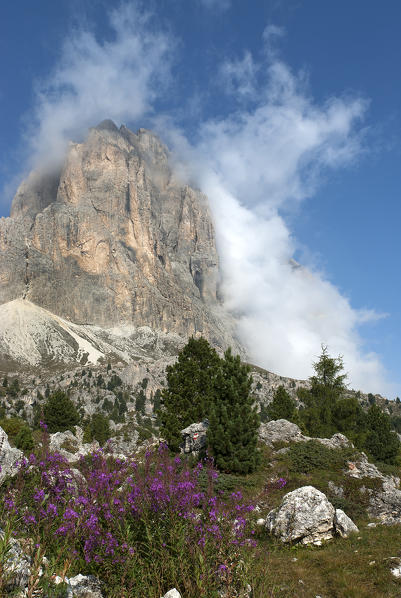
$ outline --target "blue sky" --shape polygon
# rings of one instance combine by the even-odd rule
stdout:
[[[183,171],[210,195],[227,282],[224,288],[228,305],[241,316],[243,340],[253,347],[255,362],[287,375],[308,375],[311,359],[319,353],[320,342],[327,342],[334,353],[343,353],[353,386],[401,397],[401,376],[399,372],[399,342],[401,327],[399,260],[400,253],[401,127],[401,4],[395,0],[389,0],[379,10],[377,2],[357,0],[353,2],[285,1],[175,0],[154,2],[152,18],[145,22],[140,4],[96,1],[22,1],[4,4],[0,26],[0,188],[2,192],[0,215],[7,216],[14,184],[30,165],[42,163],[68,133],[78,139],[89,125],[109,116],[132,127],[154,127],[169,142]],[[87,64],[109,83],[99,90],[95,79],[93,94],[82,82]],[[314,275],[289,273],[286,258],[293,256]],[[81,102],[69,96],[71,81],[78,82],[72,93],[80,96]],[[138,48],[138,63],[127,60]],[[109,95],[113,102],[99,101],[99,96]],[[88,114],[82,117],[82,105],[89,105]],[[285,159],[274,163],[281,150]],[[243,178],[237,164],[245,164]],[[127,10],[125,22],[117,17]]]

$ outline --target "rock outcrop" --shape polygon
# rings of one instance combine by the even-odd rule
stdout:
[[[9,312],[20,308],[14,300],[25,300],[70,323],[104,329],[117,328],[117,334],[124,335],[124,327],[148,326],[153,330],[187,337],[193,334],[202,334],[215,346],[223,348],[230,345],[237,351],[242,351],[233,333],[233,322],[224,311],[218,296],[219,269],[214,230],[206,197],[200,192],[177,180],[170,169],[168,150],[151,131],[140,129],[136,135],[123,126],[119,129],[108,120],[91,130],[85,143],[71,145],[59,173],[32,173],[18,190],[13,202],[10,218],[0,220],[0,305],[9,304]]]
[[[0,481],[4,479],[8,475],[14,475],[18,472],[17,462],[23,457],[23,453],[19,449],[11,447],[8,440],[8,436],[0,426]]]
[[[207,432],[209,425],[208,419],[203,422],[195,423],[190,425],[186,428],[181,431],[181,435],[183,440],[181,447],[182,452],[186,454],[198,454],[206,446]]]
[[[259,438],[269,447],[274,448],[275,444],[305,442],[314,440],[331,449],[338,449],[346,447],[353,447],[352,443],[342,433],[336,433],[330,438],[313,438],[303,435],[300,428],[295,424],[284,419],[272,420],[266,423],[261,423],[259,430]]]
[[[320,545],[324,541],[331,539],[337,533],[343,537],[347,537],[351,533],[359,530],[343,511],[335,509],[324,494],[312,486],[305,486],[286,494],[283,498],[280,506],[269,513],[266,519],[266,527],[268,531],[276,536],[284,543],[296,543]]]
[[[359,479],[363,481],[371,479],[376,480],[378,484],[376,488],[370,488],[368,484],[362,486],[359,490],[368,496],[368,504],[367,509],[369,516],[376,519],[381,523],[391,525],[401,523],[401,497],[400,480],[397,476],[387,475],[383,474],[375,465],[369,462],[366,454],[361,453],[358,460],[354,462],[348,462],[348,471],[345,473],[351,477]]]

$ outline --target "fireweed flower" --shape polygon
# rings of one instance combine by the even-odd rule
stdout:
[[[29,463],[20,463],[24,477],[30,471],[38,473],[40,482],[33,486],[30,496],[24,497],[25,504],[30,504],[29,513],[25,513],[23,521],[26,527],[35,525],[47,535],[50,529],[53,536],[66,538],[70,552],[88,563],[117,565],[128,562],[136,552],[135,548],[137,541],[139,546],[148,541],[144,529],[155,529],[160,547],[167,551],[174,545],[170,531],[175,529],[177,520],[185,531],[185,538],[190,553],[194,546],[198,550],[215,550],[220,560],[226,557],[232,540],[239,545],[250,546],[253,541],[247,515],[255,507],[244,503],[240,492],[233,492],[227,498],[213,490],[213,484],[218,475],[210,459],[200,462],[192,470],[181,457],[170,458],[167,448],[163,446],[156,451],[147,451],[145,463],[139,464],[132,460],[113,460],[100,451],[79,460],[79,474],[76,478],[65,459],[59,454],[44,454],[39,460],[29,459]],[[8,510],[16,509],[23,501],[19,496],[15,500],[9,495],[5,504]],[[206,473],[207,490],[204,489],[205,476],[200,474],[204,469]],[[216,572],[217,562],[212,568]]]

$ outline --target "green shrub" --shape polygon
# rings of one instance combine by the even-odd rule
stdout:
[[[292,444],[286,456],[289,460],[289,466],[291,471],[302,473],[308,473],[316,469],[337,469],[343,466],[345,462],[345,456],[344,451],[336,449],[331,449],[315,440]]]
[[[12,417],[10,418],[4,418],[0,420],[0,425],[6,433],[11,443],[21,450],[26,451],[32,450],[34,446],[32,435],[32,432],[28,425],[22,418],[16,417]]]
[[[15,438],[15,444],[17,448],[23,451],[31,451],[34,447],[34,443],[31,429],[27,426],[22,427]]]

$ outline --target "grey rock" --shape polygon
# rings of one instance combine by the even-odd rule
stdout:
[[[85,143],[70,145],[60,173],[32,173],[18,190],[13,202],[10,218],[0,219],[0,305],[23,299],[45,310],[56,318],[57,335],[61,343],[67,334],[74,337],[70,324],[84,326],[88,335],[92,326],[107,332],[111,328],[148,326],[152,331],[176,334],[185,338],[202,334],[214,345],[223,349],[231,345],[236,352],[244,353],[234,334],[234,322],[224,310],[218,294],[219,267],[214,230],[207,200],[203,194],[176,179],[170,169],[168,150],[152,132],[141,129],[135,134],[127,129],[101,125],[91,130]],[[0,327],[0,361],[18,363],[18,359],[1,349],[1,344],[7,340]],[[34,345],[37,352],[45,353],[45,342],[41,336]],[[63,321],[57,329],[57,317]]]
[[[284,419],[277,420],[273,420],[266,423],[261,423],[259,431],[259,437],[264,443],[273,448],[274,444],[284,442],[284,443],[299,442],[305,439],[299,427],[295,424]]]
[[[365,477],[372,478],[379,478],[383,480],[386,478],[375,465],[368,462],[368,459],[365,453],[360,453],[358,461],[352,462],[348,462],[348,470],[346,473],[351,477],[360,479]]]
[[[341,537],[346,538],[352,533],[359,532],[358,528],[348,516],[340,509],[336,509],[334,519],[334,524],[335,530]]]
[[[324,438],[315,438],[318,442],[327,447],[333,449],[337,449],[349,447],[353,447],[353,445],[346,436],[340,433],[335,433],[332,437],[328,439]]]
[[[0,426],[0,481],[4,479],[8,475],[12,476],[16,474],[18,470],[17,461],[23,457],[23,453],[18,449],[11,447],[8,440],[8,437],[4,430]]]
[[[165,594],[162,598],[181,598],[181,596],[179,592],[174,588],[173,588]]]
[[[336,511],[325,495],[312,486],[304,486],[285,495],[279,507],[269,513],[266,520],[266,529],[279,538],[285,543],[296,542],[319,545],[324,541],[331,539],[336,532],[344,538],[350,533],[359,530],[341,509]]]
[[[5,582],[6,589],[10,592],[19,588],[23,589],[27,586],[29,578],[31,574],[31,560],[24,552],[19,541],[10,537],[8,544],[8,550],[5,556],[4,569],[2,575]],[[0,537],[3,541],[5,536],[4,531],[0,530]]]
[[[186,454],[192,453],[195,454],[199,453],[206,445],[207,431],[209,427],[209,423],[207,419],[204,422],[194,423],[189,426],[181,431],[181,433],[183,440],[181,447],[182,452]]]
[[[391,525],[401,523],[401,490],[389,484],[382,490],[374,491],[369,489],[369,501],[368,512],[370,516],[376,519],[381,523]]]
[[[96,440],[91,443],[82,444],[82,437],[76,436],[70,431],[68,430],[64,432],[58,432],[50,435],[49,446],[50,451],[54,452],[58,452],[63,456],[71,463],[79,460],[80,457],[87,455],[99,449],[99,444]]]
[[[269,513],[266,520],[266,527],[269,532],[280,538],[283,543],[300,542],[304,544],[314,544],[319,545],[325,540],[332,539],[334,531],[333,521],[335,513],[335,509],[324,494],[311,486],[304,486],[285,495],[279,507]]]
[[[338,498],[343,498],[344,496],[344,491],[343,487],[339,486],[337,486],[334,482],[330,480],[328,483],[328,487],[331,493]]]
[[[346,474],[357,479],[369,478],[376,479],[380,482],[379,487],[375,489],[369,488],[363,488],[364,492],[369,494],[368,514],[383,524],[391,525],[401,523],[401,500],[400,479],[396,476],[386,476],[373,464],[369,463],[366,455],[362,453],[357,461],[348,463],[348,469]]]
[[[277,420],[272,420],[266,423],[261,423],[259,431],[259,438],[272,449],[276,443],[287,443],[306,442],[312,440],[314,440],[331,449],[338,449],[346,447],[353,447],[353,444],[344,435],[339,433],[335,434],[330,438],[313,438],[303,435],[299,427],[295,424],[284,419]]]
[[[90,575],[86,576],[79,574],[74,577],[69,579],[68,581],[67,598],[103,598],[103,595],[101,591],[101,584],[99,580],[94,576]]]

